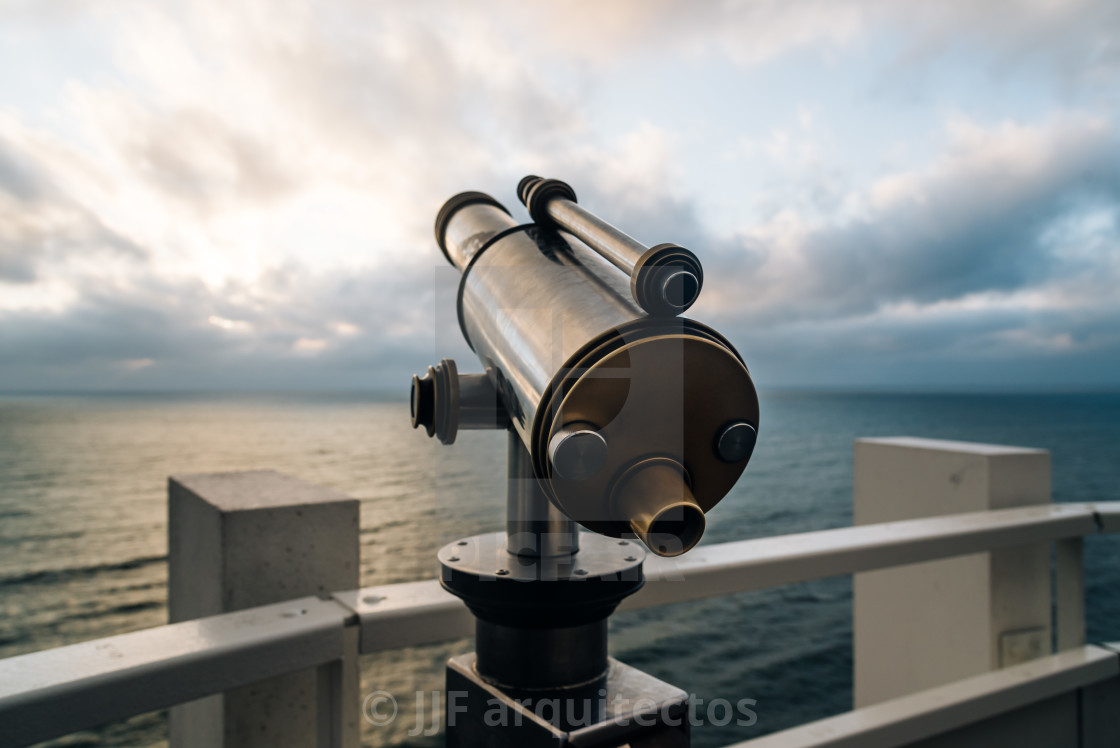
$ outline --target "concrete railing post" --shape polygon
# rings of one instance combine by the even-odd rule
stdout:
[[[1039,543],[854,575],[854,697],[856,709],[1049,654],[1051,649],[1050,544]],[[858,525],[1050,503],[1050,453],[1040,450],[914,438],[858,439],[855,444],[854,485],[854,522]]]
[[[359,585],[359,501],[272,471],[250,471],[173,477],[169,483],[169,612],[171,623],[313,595],[323,596]],[[358,746],[359,725],[357,630],[346,632],[347,653],[341,661],[288,674],[171,709],[170,735],[172,748],[232,747]]]

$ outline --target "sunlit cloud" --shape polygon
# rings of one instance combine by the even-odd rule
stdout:
[[[299,353],[311,353],[320,351],[326,348],[328,344],[327,340],[311,338],[298,338],[292,346],[293,350]]]
[[[234,320],[228,319],[215,315],[210,315],[207,319],[208,322],[218,328],[229,331],[240,331],[247,332],[252,330],[252,325],[246,321],[240,320]]]

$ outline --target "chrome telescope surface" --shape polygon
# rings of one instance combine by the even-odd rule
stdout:
[[[750,458],[758,425],[758,398],[744,362],[727,340],[706,325],[670,314],[650,314],[635,301],[634,279],[619,272],[622,250],[613,260],[555,222],[519,224],[501,204],[485,193],[469,192],[450,198],[437,215],[435,236],[448,261],[461,272],[457,303],[460,328],[481,363],[505,414],[499,419],[475,404],[472,417],[459,424],[507,424],[525,449],[525,460],[546,498],[563,515],[596,532],[615,537],[636,535],[658,555],[676,555],[690,549],[704,532],[704,515],[733,487]],[[455,420],[433,412],[425,393],[450,404],[474,391],[485,406],[487,391],[472,381],[457,389],[445,381],[455,367],[447,362],[414,384],[413,423],[429,425],[429,433],[454,435]],[[650,265],[641,277],[657,279],[663,296],[698,294],[701,276],[675,260],[667,265]],[[564,527],[527,503],[515,513],[531,526]]]

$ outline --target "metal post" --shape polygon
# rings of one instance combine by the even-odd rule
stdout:
[[[359,584],[359,508],[358,501],[270,470],[172,477],[169,488],[169,614],[172,623],[313,595],[323,597]],[[293,672],[172,708],[170,734],[172,748],[275,746],[357,746],[359,722],[357,630],[346,632],[344,658],[319,667]],[[307,613],[295,606],[292,617]]]
[[[534,474],[530,455],[518,434],[512,428],[508,433],[507,541],[508,551],[519,556],[536,557],[553,557],[575,554],[579,549],[579,534],[576,524],[552,504],[542,490]]]

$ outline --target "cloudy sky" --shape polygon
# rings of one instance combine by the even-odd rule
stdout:
[[[717,326],[738,346],[763,387],[1095,388],[1120,386],[1120,8],[1116,0],[945,0],[923,3],[853,0],[458,2],[0,0],[0,389],[406,388],[408,375],[448,354],[469,362],[446,297],[453,278],[432,239],[431,222],[444,199],[463,189],[485,189],[520,212],[513,188],[526,172],[563,178],[574,185],[584,204],[648,244],[674,240],[701,255],[709,281],[690,315]]]

